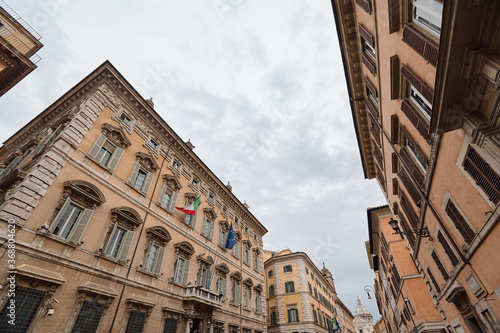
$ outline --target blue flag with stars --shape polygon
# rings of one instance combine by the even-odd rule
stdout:
[[[232,221],[229,229],[229,233],[227,239],[227,241],[225,247],[227,249],[232,249],[236,243],[236,241],[233,228]]]

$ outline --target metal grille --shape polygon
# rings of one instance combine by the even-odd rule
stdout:
[[[45,295],[45,292],[33,289],[21,287],[17,287],[15,290],[15,297],[11,297],[2,311],[0,315],[0,332],[5,333],[19,333],[27,331]],[[11,299],[15,300],[15,325],[9,324],[10,317],[6,316],[10,313],[10,309],[7,308]]]
[[[471,147],[469,147],[463,164],[464,168],[474,179],[479,187],[481,187],[487,195],[490,200],[496,204],[500,201],[500,177],[482,157]]]
[[[146,313],[137,311],[132,311],[130,315],[126,331],[126,333],[142,333],[143,331],[146,318]]]
[[[103,304],[95,302],[88,301],[84,301],[72,331],[72,333],[93,333],[97,331],[103,311]]]
[[[445,210],[457,229],[460,233],[464,239],[467,244],[471,244],[475,236],[475,232],[471,228],[464,218],[460,213],[454,204],[450,199]]]
[[[166,318],[165,326],[164,329],[163,333],[176,333],[177,329],[178,320],[175,318]],[[216,330],[218,329],[216,326],[215,331],[215,333],[223,333]]]

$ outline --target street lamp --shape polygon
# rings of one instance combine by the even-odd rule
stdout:
[[[401,231],[399,227],[398,221],[394,219],[391,217],[390,221],[388,222],[393,230],[396,231],[392,234],[399,234],[404,235],[409,234],[413,234],[421,236],[423,238],[429,238],[430,241],[434,240],[433,239],[430,234],[426,226],[420,229],[416,229],[405,231]]]
[[[375,296],[375,291],[373,287],[369,285],[368,285],[364,287],[364,291],[367,293],[368,297],[368,299],[372,299],[371,295],[370,297],[370,292],[371,290],[374,294]]]

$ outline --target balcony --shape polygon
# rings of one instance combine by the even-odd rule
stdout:
[[[199,303],[216,307],[221,307],[221,296],[218,294],[198,286],[189,286],[184,288],[184,301],[192,301],[196,303]]]

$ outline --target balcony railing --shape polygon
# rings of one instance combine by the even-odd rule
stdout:
[[[20,24],[33,36],[38,40],[42,39],[41,38],[41,35],[40,35],[25,21],[13,10],[2,0],[0,0],[0,7],[2,8]]]
[[[218,294],[198,286],[189,286],[184,288],[184,297],[191,300],[197,301],[202,303],[209,304],[216,306],[221,306],[221,296]]]

